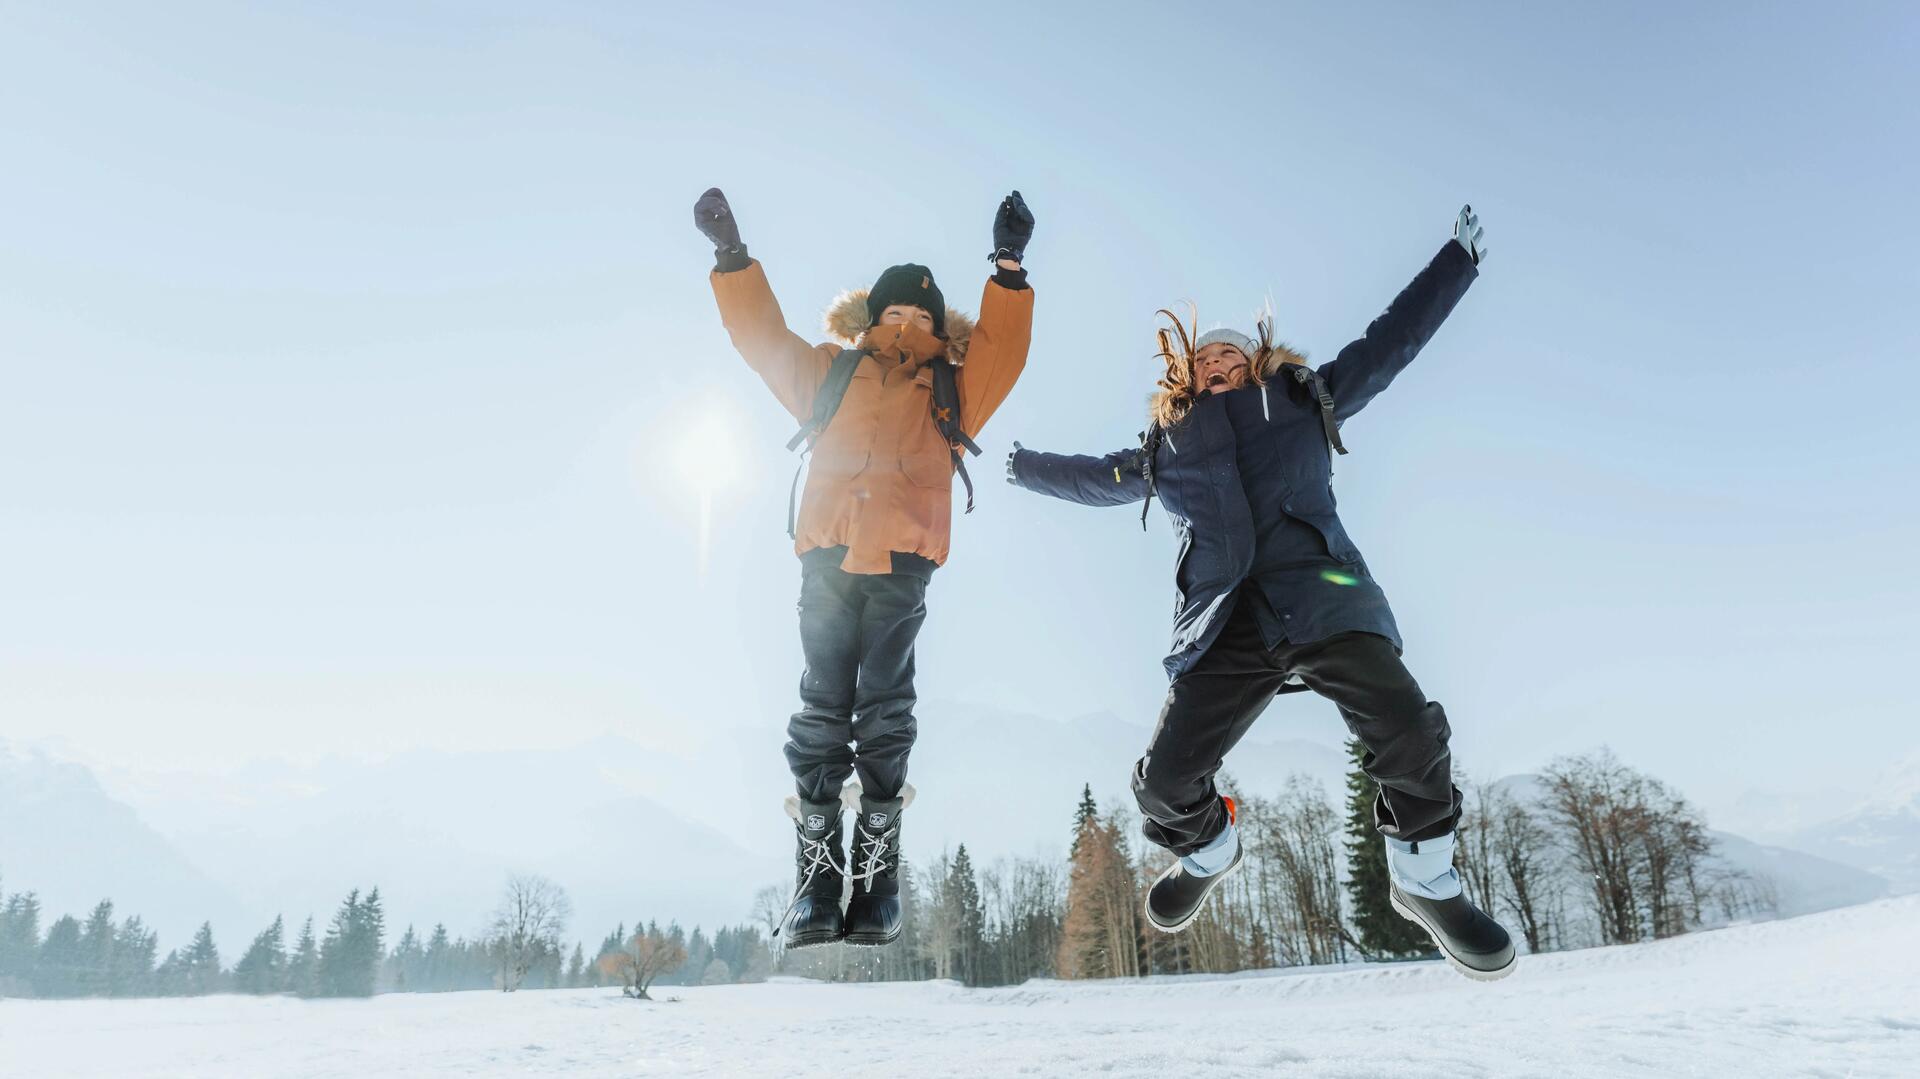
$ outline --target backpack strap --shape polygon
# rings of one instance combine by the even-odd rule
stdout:
[[[967,495],[966,514],[974,510],[974,488],[964,463],[963,450],[976,456],[980,455],[980,449],[965,432],[961,419],[960,398],[957,385],[957,368],[949,361],[943,358],[931,362],[932,388],[932,414],[936,427],[949,447],[953,465],[964,485]]]
[[[801,458],[790,486],[787,531],[790,539],[796,538],[797,500],[800,478],[813,445],[824,431],[841,405],[854,373],[867,351],[856,349],[842,349],[835,357],[823,382],[816,392],[810,417],[787,443],[787,450],[800,452]]]
[[[1146,482],[1146,496],[1143,502],[1141,521],[1143,531],[1147,530],[1147,519],[1156,489],[1156,480],[1154,470],[1154,459],[1163,437],[1162,429],[1156,422],[1140,435],[1142,444],[1138,459],[1143,476]],[[1120,478],[1116,469],[1116,482]]]
[[[1339,454],[1344,455],[1348,453],[1342,442],[1335,418],[1335,401],[1323,377],[1318,371],[1303,364],[1287,364],[1296,382],[1308,388],[1317,401],[1326,439],[1330,447]]]
[[[860,360],[868,354],[866,350],[842,349],[834,358],[822,384],[816,392],[811,416],[787,443],[787,450],[810,451],[813,444],[828,425],[840,406]]]

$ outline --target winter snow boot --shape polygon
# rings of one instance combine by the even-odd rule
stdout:
[[[1169,933],[1183,931],[1197,916],[1207,898],[1218,884],[1241,866],[1244,856],[1234,824],[1235,808],[1233,799],[1222,797],[1229,818],[1226,830],[1200,850],[1179,858],[1155,880],[1148,893],[1145,905],[1146,918],[1156,929]]]
[[[835,942],[845,937],[845,923],[841,906],[845,867],[842,840],[842,818],[840,801],[812,803],[790,795],[786,801],[787,813],[795,820],[798,843],[796,858],[796,890],[779,930],[787,950]]]
[[[876,946],[893,943],[900,936],[903,920],[898,878],[900,862],[900,813],[912,800],[913,788],[908,784],[899,798],[880,800],[867,798],[857,785],[850,784],[842,796],[856,812],[850,857],[850,873],[854,887],[846,911],[846,944]]]
[[[1387,837],[1391,906],[1404,918],[1425,930],[1450,964],[1469,978],[1485,981],[1498,980],[1513,972],[1517,957],[1507,930],[1469,901],[1452,863],[1454,835],[1450,834],[1414,843]]]

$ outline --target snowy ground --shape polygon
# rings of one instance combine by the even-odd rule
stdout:
[[[608,991],[396,995],[361,1001],[219,998],[153,1001],[0,1001],[0,1077],[30,1079],[78,1076],[169,1077],[632,1076],[969,1076],[1553,1076],[1920,1076],[1920,895],[1647,945],[1525,958],[1517,975],[1494,985],[1475,984],[1436,964],[1072,984],[1045,981],[1007,989],[966,990],[952,984],[827,985],[798,982],[669,991],[677,1003],[631,1003]]]

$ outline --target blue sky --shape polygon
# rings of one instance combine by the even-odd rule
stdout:
[[[718,786],[781,782],[778,744],[798,676],[796,568],[782,530],[791,422],[728,347],[707,290],[708,250],[689,222],[693,198],[724,186],[796,329],[811,336],[828,298],[907,258],[932,265],[953,306],[976,307],[996,199],[1018,186],[1039,218],[1028,260],[1039,302],[1029,371],[983,437],[982,497],[931,590],[921,694],[1063,717],[1104,709],[1149,723],[1163,693],[1172,552],[1163,520],[1049,503],[997,482],[1008,444],[1086,453],[1120,448],[1141,428],[1155,308],[1193,299],[1204,322],[1243,323],[1271,295],[1284,337],[1323,360],[1356,334],[1443,241],[1462,201],[1481,211],[1493,251],[1481,279],[1418,363],[1349,427],[1336,483],[1346,521],[1395,603],[1415,675],[1450,710],[1463,763],[1501,773],[1604,742],[1718,807],[1747,792],[1848,786],[1920,746],[1902,673],[1915,657],[1915,438],[1920,162],[1920,18],[1909,5],[1293,6],[1006,5],[665,8],[626,4],[0,5],[0,508],[0,731],[131,768],[456,745],[529,746],[613,731],[710,753]],[[732,460],[738,480],[717,493],[710,573],[696,573],[696,497],[679,464],[687,454]],[[1263,722],[1292,736],[1338,737],[1332,708],[1292,698]]]

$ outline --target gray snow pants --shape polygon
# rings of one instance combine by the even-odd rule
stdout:
[[[926,577],[908,573],[850,574],[834,565],[805,565],[798,609],[805,665],[799,689],[803,707],[790,718],[785,754],[801,797],[814,803],[836,799],[849,776],[857,772],[866,795],[878,799],[896,798],[905,781],[909,753],[917,734],[914,706],[915,640],[926,615]]]

